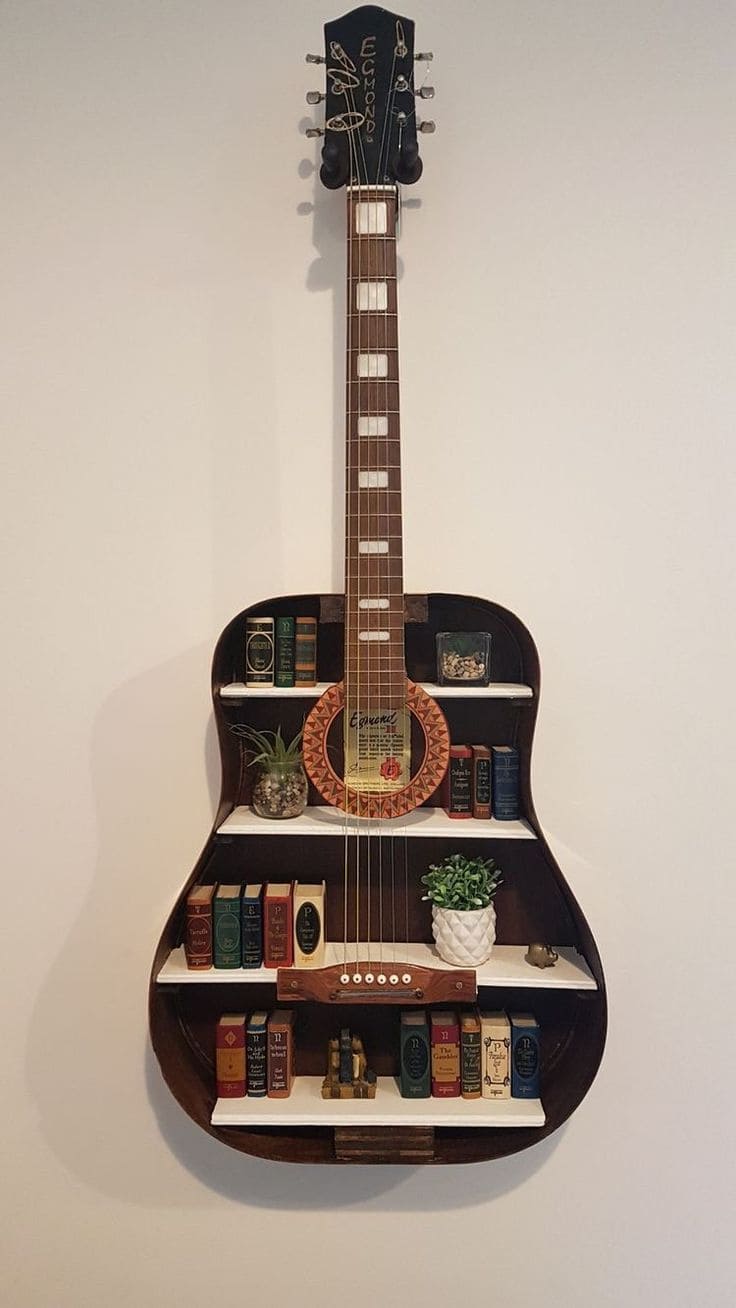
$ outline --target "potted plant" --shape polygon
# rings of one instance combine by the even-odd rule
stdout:
[[[438,864],[433,864],[421,879],[428,892],[422,898],[432,902],[432,929],[438,953],[443,960],[458,966],[478,966],[490,956],[495,939],[496,917],[492,900],[503,878],[493,859],[468,858],[460,854],[452,854]]]
[[[233,732],[246,740],[251,755],[247,765],[257,767],[258,771],[252,790],[252,806],[260,816],[273,819],[283,819],[297,816],[303,812],[307,802],[308,786],[300,748],[302,736],[302,728],[288,744],[284,741],[280,725],[276,731],[260,731],[247,725],[237,724],[232,727]]]

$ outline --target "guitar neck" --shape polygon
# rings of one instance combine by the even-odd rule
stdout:
[[[397,191],[395,187],[353,187],[347,193],[346,499],[346,558],[345,682],[348,702],[361,700],[392,707],[406,702],[401,491],[396,240]]]

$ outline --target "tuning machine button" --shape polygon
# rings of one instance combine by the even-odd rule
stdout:
[[[325,94],[318,91],[310,91],[306,93],[306,103],[310,105],[316,105],[325,100]]]
[[[325,56],[307,53],[305,57],[306,62],[309,64],[323,64],[327,62]]]
[[[434,86],[426,85],[417,89],[416,93],[417,97],[424,99],[429,99],[434,98],[435,92]]]
[[[421,52],[415,53],[414,57],[415,61],[431,62],[433,59],[433,52],[430,51],[426,52]],[[309,59],[309,55],[307,58]]]
[[[434,121],[430,120],[425,120],[418,123],[418,130],[423,133],[428,134],[433,134],[436,130],[436,125]]]
[[[314,126],[306,129],[305,134],[308,138],[316,138],[320,137],[324,135],[324,129],[319,127]]]

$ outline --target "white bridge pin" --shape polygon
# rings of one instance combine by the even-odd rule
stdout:
[[[352,978],[354,983],[356,985],[361,983],[362,979],[362,975],[359,973],[355,973]]]
[[[365,982],[370,985],[374,982],[374,975],[370,972],[365,973]]]
[[[399,978],[397,974],[391,974],[389,977],[389,981],[392,986],[398,984]]]
[[[341,985],[347,985],[350,981],[350,977],[348,973],[343,973],[340,978]]]
[[[409,985],[411,982],[411,975],[407,973],[402,975],[402,983],[405,985]]]
[[[379,985],[385,985],[387,979],[384,973],[380,973],[377,978],[377,980]]]

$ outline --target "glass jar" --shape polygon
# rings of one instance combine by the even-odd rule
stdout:
[[[259,765],[252,793],[252,806],[256,813],[265,818],[274,819],[283,819],[299,816],[307,805],[308,784],[301,757],[286,763],[280,762],[266,763]]]
[[[437,681],[440,686],[455,685],[473,685],[488,686],[490,679],[491,635],[486,632],[439,632],[436,637],[437,653]]]

